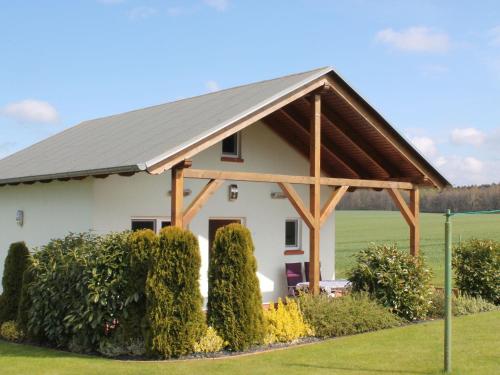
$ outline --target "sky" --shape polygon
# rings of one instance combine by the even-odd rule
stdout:
[[[296,0],[243,1],[233,0],[130,0],[14,1],[0,0],[0,159],[82,121],[201,94],[233,86],[330,65],[346,80],[455,185],[500,183],[500,1],[483,1]]]

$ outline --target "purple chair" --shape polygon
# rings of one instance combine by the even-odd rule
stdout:
[[[295,263],[285,263],[286,274],[288,290],[288,295],[293,296],[297,295],[296,285],[301,282],[303,282],[302,269],[302,264],[299,262]]]
[[[309,263],[311,262],[304,262],[304,267],[305,278],[306,282],[309,282]],[[320,281],[322,281],[321,270],[321,262],[320,265],[320,276],[319,274]]]

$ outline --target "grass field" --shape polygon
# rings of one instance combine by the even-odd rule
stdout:
[[[51,350],[8,343],[0,341],[0,374],[5,375],[23,374],[38,375],[70,375],[90,374],[94,375],[163,374],[175,375],[180,374],[285,374],[289,375],[302,374],[337,374],[341,375],[370,374],[440,374],[442,367],[442,347],[443,321],[427,323],[337,339],[315,344],[243,357],[215,360],[196,360],[180,362],[125,362],[93,357],[89,357]],[[454,319],[453,360],[454,374],[485,375],[500,373],[500,337],[497,330],[500,325],[500,312],[492,312]]]
[[[371,242],[381,243],[386,242],[397,242],[400,248],[409,249],[409,233],[408,226],[399,212],[383,211],[337,211],[336,215],[336,278],[345,277],[348,269],[352,266],[353,260],[352,255],[364,248]],[[437,285],[443,285],[444,261],[444,216],[440,214],[433,214],[423,213],[421,217],[421,250],[434,274],[433,282]],[[453,217],[453,239],[456,244],[460,238],[465,239],[474,237],[500,240],[500,215],[465,215]]]

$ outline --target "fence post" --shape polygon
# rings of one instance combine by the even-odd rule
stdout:
[[[451,255],[452,233],[451,213],[449,208],[446,213],[445,232],[445,315],[444,360],[444,369],[446,373],[451,373],[452,364],[451,355],[452,344],[451,343],[451,332],[452,308],[451,271]]]

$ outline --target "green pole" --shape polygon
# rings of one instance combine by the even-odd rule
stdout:
[[[451,255],[452,233],[451,213],[449,208],[446,213],[445,232],[445,317],[444,360],[444,368],[446,373],[451,373],[452,362],[451,359],[451,334],[452,306],[451,302],[452,297],[451,282]]]

